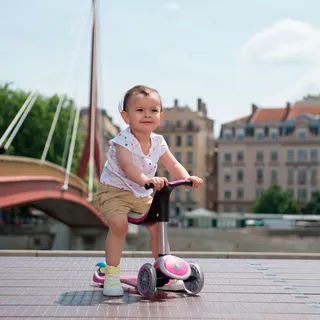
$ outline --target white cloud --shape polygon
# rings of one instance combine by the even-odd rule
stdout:
[[[165,8],[170,11],[180,11],[181,9],[180,3],[178,2],[169,2],[165,3]]]
[[[254,34],[244,45],[241,50],[241,57],[242,61],[251,62],[255,61],[269,63],[285,63],[301,64],[304,63],[320,64],[320,58],[319,54],[320,48],[320,30],[307,23],[301,21],[290,19],[282,19],[265,28],[265,29]]]

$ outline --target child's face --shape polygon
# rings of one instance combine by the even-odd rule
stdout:
[[[142,94],[136,94],[131,96],[128,100],[126,107],[126,111],[122,111],[122,116],[125,122],[130,125],[132,129],[140,133],[149,134],[153,131],[159,126],[160,122],[163,117],[163,113],[161,111],[161,103],[159,95],[155,92],[151,92],[147,97]]]

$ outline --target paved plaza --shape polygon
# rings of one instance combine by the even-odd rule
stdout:
[[[226,259],[186,259],[190,261],[197,261],[203,268],[205,275],[205,285],[202,292],[197,296],[190,296],[184,293],[168,292],[158,292],[152,300],[140,297],[134,289],[126,287],[124,296],[120,298],[110,298],[102,296],[102,289],[92,282],[92,276],[96,262],[100,261],[101,257],[48,257],[16,256],[0,256],[0,319],[20,319],[150,319],[267,319],[275,320],[284,319],[292,320],[309,319],[320,320],[320,260]],[[123,274],[135,275],[142,263],[151,262],[150,258],[128,258],[122,258]]]

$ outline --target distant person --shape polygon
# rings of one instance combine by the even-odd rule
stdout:
[[[119,108],[123,119],[128,126],[125,130],[121,131],[114,139],[110,140],[110,146],[107,156],[107,160],[100,178],[100,183],[94,197],[94,203],[97,208],[106,218],[109,228],[105,246],[106,262],[105,277],[103,294],[107,296],[123,296],[123,289],[120,282],[120,261],[124,242],[128,228],[128,220],[127,216],[128,212],[145,213],[149,210],[152,201],[151,190],[146,190],[144,186],[148,183],[154,184],[154,190],[159,190],[169,183],[165,177],[155,177],[159,158],[171,175],[178,179],[192,180],[193,184],[191,188],[198,188],[203,184],[203,180],[195,176],[190,176],[186,170],[175,158],[169,150],[166,142],[162,135],[152,133],[159,125],[163,115],[161,98],[156,90],[145,86],[135,86],[126,92],[122,103]],[[151,247],[154,258],[158,258],[158,228],[156,224],[147,227],[151,235]],[[176,279],[169,284],[182,286]]]

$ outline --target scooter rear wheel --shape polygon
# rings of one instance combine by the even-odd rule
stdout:
[[[186,280],[184,282],[184,287],[187,293],[189,293],[195,295],[199,293],[202,289],[204,284],[204,274],[200,267],[197,263],[189,263],[189,265],[191,269],[191,273],[190,277]]]
[[[140,294],[141,295],[145,297],[150,297],[154,295],[156,289],[157,281],[157,276],[156,271],[153,265],[149,263],[145,263],[140,269],[138,273],[137,282],[137,288]]]

